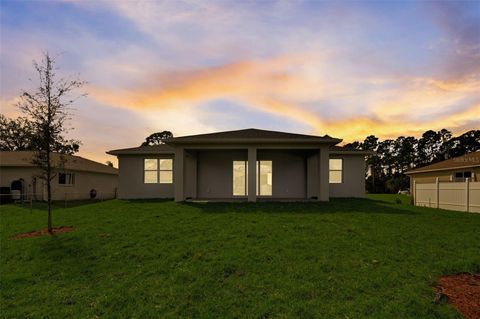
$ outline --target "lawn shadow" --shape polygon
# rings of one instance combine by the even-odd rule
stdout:
[[[169,198],[163,199],[165,198],[160,199],[161,198],[157,199],[124,199],[120,200],[120,201],[133,204],[154,203],[160,203],[169,202],[173,202],[173,198]]]
[[[90,205],[96,204],[107,201],[107,200],[89,199],[91,200],[75,200],[64,202],[66,201],[52,201],[52,210],[60,210],[64,209]],[[10,204],[26,210],[34,209],[32,210],[46,211],[48,210],[48,206],[46,202],[42,201],[35,201],[30,204],[29,202]]]
[[[416,215],[420,213],[410,209],[407,205],[395,204],[387,201],[358,198],[335,198],[327,202],[257,202],[253,203],[249,202],[185,202],[181,204],[201,210],[204,213],[216,214],[229,213],[250,213],[254,212],[259,213],[294,214],[323,214],[346,213],[373,214],[389,214]]]
[[[70,276],[77,278],[81,278],[86,282],[90,283],[95,281],[95,279],[98,274],[96,265],[98,257],[94,254],[96,248],[92,245],[88,245],[84,239],[80,236],[70,236],[54,235],[56,236],[51,236],[46,240],[41,241],[38,248],[40,249],[43,258],[45,258],[48,262],[44,263],[45,272],[50,272],[50,268],[53,263],[56,270],[55,273],[58,274],[66,273]]]

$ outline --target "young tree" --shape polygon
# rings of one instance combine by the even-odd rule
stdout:
[[[34,146],[35,144],[34,156],[32,162],[40,169],[41,173],[39,177],[45,181],[47,188],[48,218],[48,231],[52,233],[52,197],[51,182],[55,176],[54,169],[59,163],[52,161],[52,153],[57,152],[61,154],[75,152],[78,148],[78,141],[67,140],[64,136],[69,130],[65,123],[70,119],[70,107],[75,100],[70,97],[72,91],[83,86],[84,82],[77,79],[57,79],[55,71],[55,59],[47,52],[45,53],[41,63],[33,62],[36,71],[39,77],[39,86],[35,91],[31,92],[23,91],[21,95],[21,100],[18,104],[19,107],[26,116],[32,125]]]
[[[157,132],[150,135],[146,138],[145,142],[142,143],[141,146],[148,146],[164,144],[164,140],[168,138],[172,138],[173,136],[172,132],[168,131],[163,131],[161,132]]]

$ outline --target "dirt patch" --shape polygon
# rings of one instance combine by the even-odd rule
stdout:
[[[49,233],[47,228],[40,230],[24,233],[17,234],[11,237],[10,238],[10,239],[15,240],[26,238],[31,238],[43,236],[49,236],[61,233],[64,233],[73,231],[73,227],[67,226],[63,226],[55,228],[52,229],[52,233]]]
[[[464,273],[456,275],[441,277],[436,288],[437,292],[437,299],[441,299],[446,297],[449,303],[453,305],[463,316],[469,319],[480,319],[480,274],[475,274]]]

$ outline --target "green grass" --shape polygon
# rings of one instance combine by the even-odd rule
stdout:
[[[1,244],[1,317],[8,318],[126,318],[191,318],[461,318],[457,311],[446,303],[435,304],[433,286],[438,277],[444,274],[480,271],[480,215],[408,206],[409,197],[393,195],[371,195],[369,199],[340,199],[325,203],[193,203],[178,204],[170,201],[126,201],[116,200],[55,210],[54,225],[75,226],[74,232],[54,236],[13,240],[8,239],[14,234],[45,228],[47,212],[41,207],[36,207],[31,214],[29,208],[11,205],[0,206]],[[393,203],[398,196],[405,204]]]

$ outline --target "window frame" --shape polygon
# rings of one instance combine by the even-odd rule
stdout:
[[[465,182],[468,177],[471,182],[472,180],[473,175],[474,177],[473,171],[459,171],[454,173],[453,178],[455,182]],[[466,174],[467,172],[469,176],[467,177],[465,176]],[[458,174],[462,175],[458,177],[457,176]]]
[[[329,184],[343,184],[344,182],[344,158],[338,157],[334,157],[336,158],[329,158]],[[341,177],[339,182],[332,182],[330,178],[330,172],[340,172]],[[331,160],[340,160],[341,162],[341,168],[339,169],[332,169],[330,163]]]
[[[256,196],[263,197],[269,197],[273,196],[273,161],[271,160],[257,160],[256,167]],[[270,184],[271,189],[271,193],[266,195],[262,194],[261,193],[260,181],[261,173],[261,163],[263,162],[270,162],[271,164],[271,170],[270,175],[271,173],[271,186]]]
[[[248,161],[242,160],[233,160],[232,163],[232,196],[239,198],[248,196]],[[243,163],[244,171],[244,194],[235,194],[235,171],[234,166],[235,168],[235,162],[239,162]]]
[[[158,161],[158,183],[161,184],[173,184],[173,168],[174,162],[173,164],[173,159],[169,158],[159,158]],[[162,182],[161,178],[161,172],[171,172],[171,180],[168,182]],[[161,164],[160,164],[162,160],[166,160],[171,162],[171,168],[169,169],[162,169]]]
[[[255,169],[256,173],[256,197],[269,197],[273,196],[273,160],[257,160]],[[248,160],[232,160],[232,196],[240,198],[248,196]],[[260,178],[261,162],[271,162],[271,190],[272,190],[271,194],[264,195],[260,194]],[[235,183],[234,172],[235,172],[234,168],[235,162],[243,162],[245,170],[245,175],[244,179],[245,185],[244,189],[245,189],[244,195],[239,195],[235,194],[234,183]]]
[[[173,171],[174,171],[173,167],[174,163],[172,158],[143,158],[143,184],[173,184],[174,180],[174,175]],[[156,172],[156,181],[154,182],[146,182],[145,178],[146,176],[146,172]],[[162,172],[171,172],[171,181],[167,182],[162,182],[160,177],[161,173]],[[146,161],[148,160],[155,160],[156,162],[156,169],[146,169]],[[171,161],[171,169],[162,169],[160,164],[162,160],[166,160]]]
[[[75,184],[75,173],[71,172],[67,172],[63,171],[58,173],[58,179],[57,181],[59,186],[66,187],[73,187]],[[65,175],[65,183],[60,183],[60,177],[61,175]],[[68,177],[70,178],[67,178]]]

